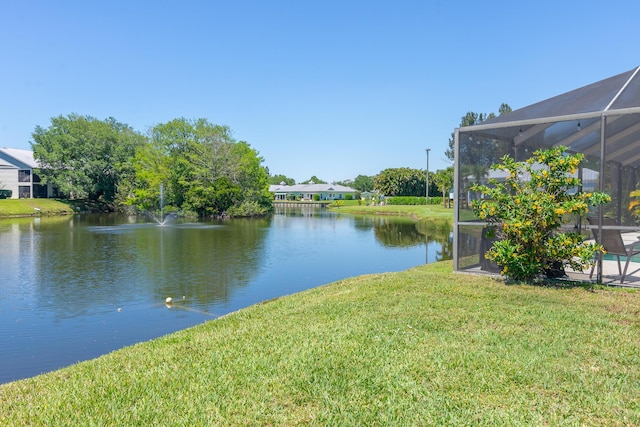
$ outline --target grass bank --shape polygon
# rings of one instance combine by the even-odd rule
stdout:
[[[336,212],[360,215],[390,215],[411,217],[416,220],[418,229],[424,232],[435,229],[451,229],[453,222],[453,209],[444,207],[440,205],[392,205],[374,206],[358,205],[357,201],[344,201],[339,205],[331,204],[330,209]]]
[[[73,206],[60,200],[54,199],[2,199],[0,202],[0,217],[23,216],[52,215],[57,215],[69,213],[73,213]]]
[[[0,425],[304,425],[377,426],[400,425],[640,425],[640,293],[620,290],[571,288],[564,289],[506,285],[491,278],[454,274],[448,261],[401,272],[360,276],[250,307],[220,319],[41,376],[0,386]]]
[[[70,214],[80,212],[107,212],[113,210],[110,206],[102,202],[85,200],[67,200],[38,198],[32,199],[0,199],[0,217],[40,216],[59,215]]]
[[[374,206],[360,205],[355,201],[343,201],[339,205],[333,204],[329,206],[333,211],[353,214],[376,215],[391,215],[410,216],[417,220],[424,219],[446,219],[453,222],[453,209],[444,207],[440,205],[390,205]]]

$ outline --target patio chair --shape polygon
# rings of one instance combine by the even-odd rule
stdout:
[[[624,244],[620,230],[614,229],[602,229],[602,236],[600,236],[598,228],[590,228],[597,243],[601,244],[608,254],[616,255],[617,259],[619,274],[621,275],[620,284],[624,282],[631,257],[640,253],[640,240],[634,242],[628,245]],[[618,225],[615,219],[604,216],[602,226],[614,226]],[[597,227],[598,223],[597,218],[592,218],[587,218],[590,225]],[[626,261],[623,271],[621,267],[620,256],[626,256]],[[592,277],[595,268],[595,264],[591,268],[590,278]]]

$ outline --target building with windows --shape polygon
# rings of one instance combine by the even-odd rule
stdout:
[[[349,187],[336,184],[317,184],[313,183],[305,184],[288,185],[282,183],[278,185],[270,185],[269,190],[274,196],[274,200],[314,200],[314,194],[321,200],[344,200],[347,194],[354,196],[357,191]]]
[[[31,150],[27,150],[11,148],[0,148],[0,190],[4,194],[11,192],[9,198],[46,198],[54,196],[52,185],[42,184],[39,176],[33,171],[39,167],[35,159]]]

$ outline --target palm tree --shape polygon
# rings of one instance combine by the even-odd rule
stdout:
[[[447,194],[448,190],[453,186],[454,177],[454,173],[453,166],[451,166],[446,169],[436,171],[433,177],[435,183],[442,189],[443,201],[443,207],[451,207],[450,200]]]

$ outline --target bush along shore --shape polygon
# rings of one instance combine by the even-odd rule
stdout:
[[[489,277],[452,273],[451,262],[441,262],[401,272],[360,276],[252,306],[204,324],[43,375],[0,386],[0,425],[353,425],[640,425],[640,342],[640,292],[596,287],[570,287],[562,288],[509,285]]]

